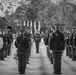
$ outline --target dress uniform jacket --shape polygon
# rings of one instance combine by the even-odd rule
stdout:
[[[28,49],[29,47],[29,41],[27,36],[25,35],[24,37],[23,34],[22,34],[20,35],[16,38],[15,45],[18,49],[18,53],[19,52],[25,53],[24,52],[26,53],[25,49]]]
[[[3,36],[4,35],[0,34],[0,37],[2,41],[0,41],[0,60],[4,60],[4,53],[3,44],[4,46]]]
[[[69,35],[67,35],[66,41],[66,45],[69,46]]]
[[[38,33],[37,32],[34,36],[35,43],[36,42],[38,42],[38,44],[41,40],[40,34]]]
[[[66,56],[69,56],[69,34],[67,34],[66,41]]]
[[[45,45],[48,45],[49,43],[49,33],[46,33],[45,38],[44,36],[44,41]]]
[[[36,47],[36,53],[39,53],[39,44],[41,40],[41,37],[39,33],[37,33],[34,35],[34,39]]]
[[[72,55],[73,49],[73,36],[74,38],[73,32],[70,36],[69,43],[70,47],[69,48],[69,57],[72,58],[73,54]]]
[[[74,55],[73,60],[76,61],[76,33],[74,33],[73,43],[74,47],[74,53],[73,51]]]
[[[76,48],[76,34],[75,32],[74,41],[74,45]]]
[[[53,52],[53,59],[54,69],[54,73],[57,74],[61,74],[61,62],[62,50],[64,50],[65,46],[64,37],[63,33],[61,33],[58,29],[54,34],[53,32],[50,40],[50,48]]]
[[[73,32],[70,36],[70,40],[68,41],[70,41],[70,45],[73,46],[73,36],[74,38]]]
[[[59,31],[55,32],[57,33],[52,33],[52,35],[50,41],[50,49],[53,51],[59,51],[64,50],[65,46],[64,37],[63,33],[62,33]]]
[[[19,52],[24,53],[28,52],[26,51],[29,47],[29,42],[27,37],[25,36],[24,35],[19,44],[18,51]]]
[[[18,57],[18,62],[19,62],[18,66],[18,70],[20,74],[24,74],[25,72],[26,65],[27,61],[27,53],[29,46],[29,41],[26,35],[25,37],[23,34],[21,35],[19,35],[16,40],[15,42],[15,46],[19,49],[17,49]]]

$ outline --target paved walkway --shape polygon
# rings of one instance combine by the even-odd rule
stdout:
[[[54,75],[52,74],[53,70],[53,66],[54,65],[50,64],[49,58],[48,60],[46,53],[46,48],[43,42],[43,40],[40,44],[40,53],[38,53],[40,54],[36,53],[35,48],[35,46],[33,42],[31,53],[29,64],[27,64],[26,73],[23,75]],[[0,75],[15,75],[13,74],[17,75],[21,75],[18,73],[18,66],[13,58],[14,54],[16,50],[16,48],[14,47],[12,48],[12,52],[11,57],[10,55],[7,59],[6,57],[4,61],[0,61]],[[76,75],[76,61],[70,61],[72,60],[68,58],[70,57],[66,57],[65,54],[67,52],[64,52],[62,58],[62,74],[60,75]]]

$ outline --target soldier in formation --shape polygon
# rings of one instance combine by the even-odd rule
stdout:
[[[61,74],[61,59],[62,53],[65,48],[64,34],[59,30],[60,26],[57,26],[60,24],[56,24],[55,27],[55,32],[52,33],[50,40],[50,50],[52,50],[53,58],[54,71],[53,74]]]
[[[1,32],[1,29],[0,31],[0,60],[4,60],[4,55],[3,44],[4,44],[3,40],[3,36]]]
[[[69,36],[70,38],[69,34],[70,34],[68,30],[67,35],[65,38],[66,40],[66,56],[69,56]]]
[[[74,55],[73,53],[73,59],[71,60],[76,61],[76,28],[75,31],[73,40],[74,42],[73,41],[74,49],[74,53],[73,51]]]
[[[29,34],[31,34],[27,32],[29,31],[23,31],[25,32],[21,33],[21,35],[17,36],[15,43],[15,45],[17,48],[18,62],[18,70],[20,74],[25,74],[25,71],[26,65],[28,61],[30,54],[31,50],[30,52],[31,49],[30,48],[31,44],[30,46],[31,41],[30,36]]]
[[[53,32],[51,28],[48,30],[47,29],[44,39],[44,43],[46,46],[47,51],[47,55],[49,59],[51,62],[51,64],[53,64],[52,53],[50,51],[50,47],[49,49],[50,44],[49,43],[52,32]]]
[[[13,41],[12,31],[12,27],[11,26],[7,26],[7,28],[3,33],[3,35],[0,31],[1,34],[0,34],[2,38],[3,42],[3,45],[0,51],[1,51],[0,54],[0,60],[5,60],[3,59],[11,54],[11,45]]]
[[[39,53],[39,45],[41,41],[41,36],[39,32],[37,31],[34,36],[34,38],[36,49],[36,53]]]
[[[67,34],[68,39],[67,37],[66,40],[66,51],[67,57],[68,55],[70,59],[71,57],[72,61],[75,61],[76,59],[76,55],[75,51],[76,51],[75,45],[76,41],[75,42],[76,36],[76,29],[74,28],[72,28],[72,33]]]

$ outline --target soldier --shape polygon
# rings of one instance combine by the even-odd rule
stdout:
[[[52,55],[52,53],[50,53],[49,44],[49,40],[52,33],[52,32],[51,28],[48,32],[48,29],[46,32],[46,36],[44,38],[44,44],[46,45],[47,51],[47,55],[49,59],[51,62],[51,64],[53,64]]]
[[[8,55],[8,46],[9,38],[7,34],[7,30],[5,30],[4,36],[5,48],[5,57],[9,56]]]
[[[29,64],[28,60],[29,62],[29,58],[31,53],[31,45],[32,43],[31,38],[31,34],[26,28],[25,30],[26,35],[28,38],[30,47],[29,45],[29,47],[27,55],[27,61],[28,59],[27,64]]]
[[[11,53],[11,45],[13,41],[12,31],[12,27],[10,26],[9,26],[8,25],[7,30],[8,42],[8,57]]]
[[[51,62],[52,65],[53,63],[53,54],[51,50],[50,49],[50,39],[52,36],[53,31],[54,31],[52,27],[51,26],[51,30],[49,34],[48,44],[49,50],[48,55],[49,53],[49,58]]]
[[[66,38],[66,56],[69,56],[69,36],[70,34],[68,30]]]
[[[4,53],[3,44],[4,46],[3,36],[0,30],[0,60],[4,60]]]
[[[72,58],[73,54],[72,56],[73,50],[73,41],[74,33],[74,29],[72,27],[72,33],[70,34],[69,45],[70,45],[69,48],[69,58]]]
[[[34,38],[36,49],[36,53],[39,53],[39,44],[41,40],[41,37],[39,32],[37,32],[36,34],[35,32]]]
[[[74,50],[73,54],[74,52],[73,56],[73,59],[71,60],[76,61],[76,28],[75,30],[73,41]]]
[[[4,50],[3,55],[3,60],[6,54],[6,41],[5,30],[3,33],[3,43],[4,41],[3,48],[3,52]]]
[[[22,34],[18,36],[15,42],[15,46],[19,49],[17,49],[18,61],[18,70],[20,74],[25,74],[25,70],[27,62],[27,55],[29,47],[29,41],[26,33],[22,33]]]
[[[61,74],[61,61],[62,51],[63,51],[65,47],[64,43],[65,45],[64,37],[63,33],[59,31],[59,26],[58,25],[60,24],[56,24],[55,28],[55,32],[53,32],[51,37],[50,40],[50,50],[52,50],[53,56],[53,60],[54,70],[53,74]]]

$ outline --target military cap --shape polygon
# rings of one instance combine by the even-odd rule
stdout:
[[[7,26],[7,29],[11,29],[9,30],[12,31],[12,27],[11,26]]]

